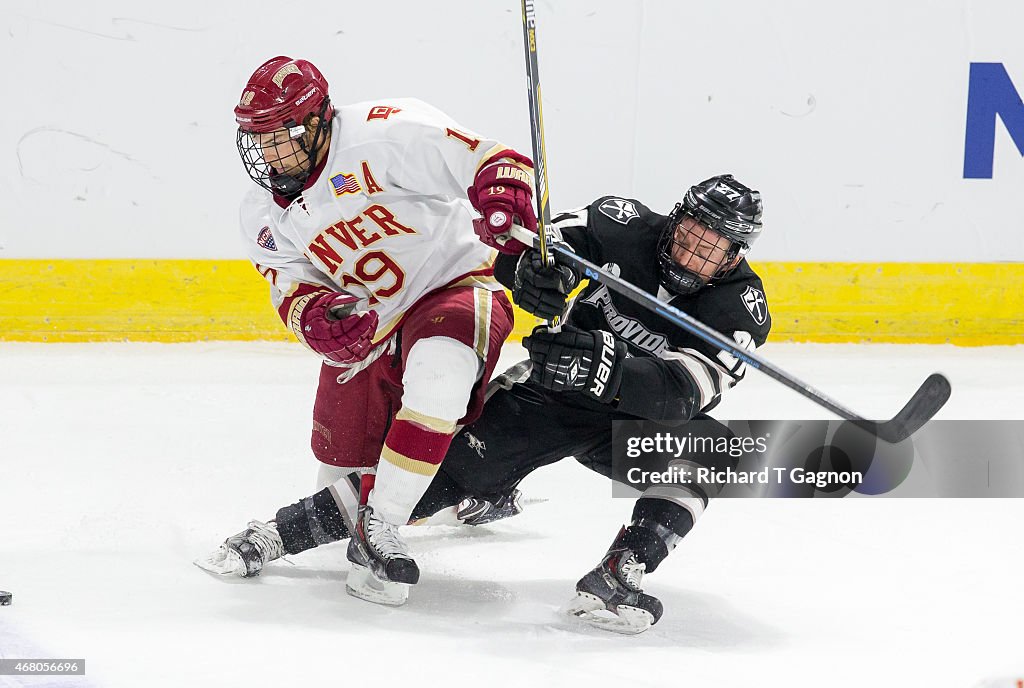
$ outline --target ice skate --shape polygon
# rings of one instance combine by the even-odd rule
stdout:
[[[521,505],[521,492],[517,489],[513,489],[511,493],[494,502],[471,497],[465,499],[458,505],[456,515],[459,521],[466,525],[477,526],[512,517],[522,513],[523,509]]]
[[[642,592],[640,585],[646,565],[639,562],[631,549],[611,549],[599,565],[580,580],[576,586],[576,595],[562,610],[597,628],[623,634],[635,634],[643,632],[659,620],[663,612],[662,603],[656,598]]]
[[[266,523],[254,520],[249,522],[247,528],[239,533],[226,539],[224,543],[215,551],[194,561],[195,565],[209,572],[220,575],[236,575],[246,578],[259,575],[264,565],[283,556],[284,552],[282,540],[273,521]]]
[[[350,540],[347,555],[352,566],[346,584],[347,592],[356,597],[380,604],[397,606],[405,603],[408,598],[409,586],[418,582],[419,570],[414,560],[409,556],[407,547],[398,534],[398,527],[383,520],[368,506],[362,506],[355,530]]]

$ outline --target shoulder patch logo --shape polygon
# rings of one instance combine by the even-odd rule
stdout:
[[[357,193],[361,191],[361,188],[355,174],[339,173],[329,178],[336,197],[351,193]]]
[[[634,203],[623,199],[613,198],[600,203],[599,210],[606,216],[619,223],[624,225],[639,215]]]
[[[766,322],[768,313],[764,294],[760,290],[748,285],[741,296],[744,305],[756,323],[762,325]]]
[[[382,119],[386,120],[390,115],[401,112],[401,108],[384,105],[378,105],[372,107],[369,111],[366,120],[367,121],[378,119]]]
[[[260,231],[257,238],[257,244],[264,249],[271,251],[277,251],[275,240],[269,226],[264,226]]]

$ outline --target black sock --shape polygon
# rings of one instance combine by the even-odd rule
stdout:
[[[616,542],[620,541],[636,553],[638,560],[646,565],[646,573],[652,573],[693,527],[694,521],[690,511],[677,503],[664,499],[640,498],[634,506],[632,524],[621,532]]]
[[[431,516],[441,510],[458,504],[467,496],[464,489],[460,486],[446,473],[443,463],[441,469],[435,475],[423,496],[413,510],[411,517],[413,521]]]
[[[295,554],[325,544],[347,538],[350,534],[337,504],[329,488],[325,488],[312,496],[278,510],[275,520],[286,554]]]

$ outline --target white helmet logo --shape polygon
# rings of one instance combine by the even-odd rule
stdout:
[[[741,197],[741,193],[727,184],[719,182],[715,185],[714,191],[725,196],[730,200],[735,200]]]

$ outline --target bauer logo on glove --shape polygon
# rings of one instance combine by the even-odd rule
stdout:
[[[566,326],[560,331],[553,331],[544,326],[535,329],[531,335],[522,341],[529,352],[533,367],[530,380],[547,389],[558,392],[581,392],[602,403],[609,403],[615,399],[621,383],[622,369],[621,363],[627,356],[627,347],[623,342],[617,341],[611,333],[603,330],[588,331]]]

